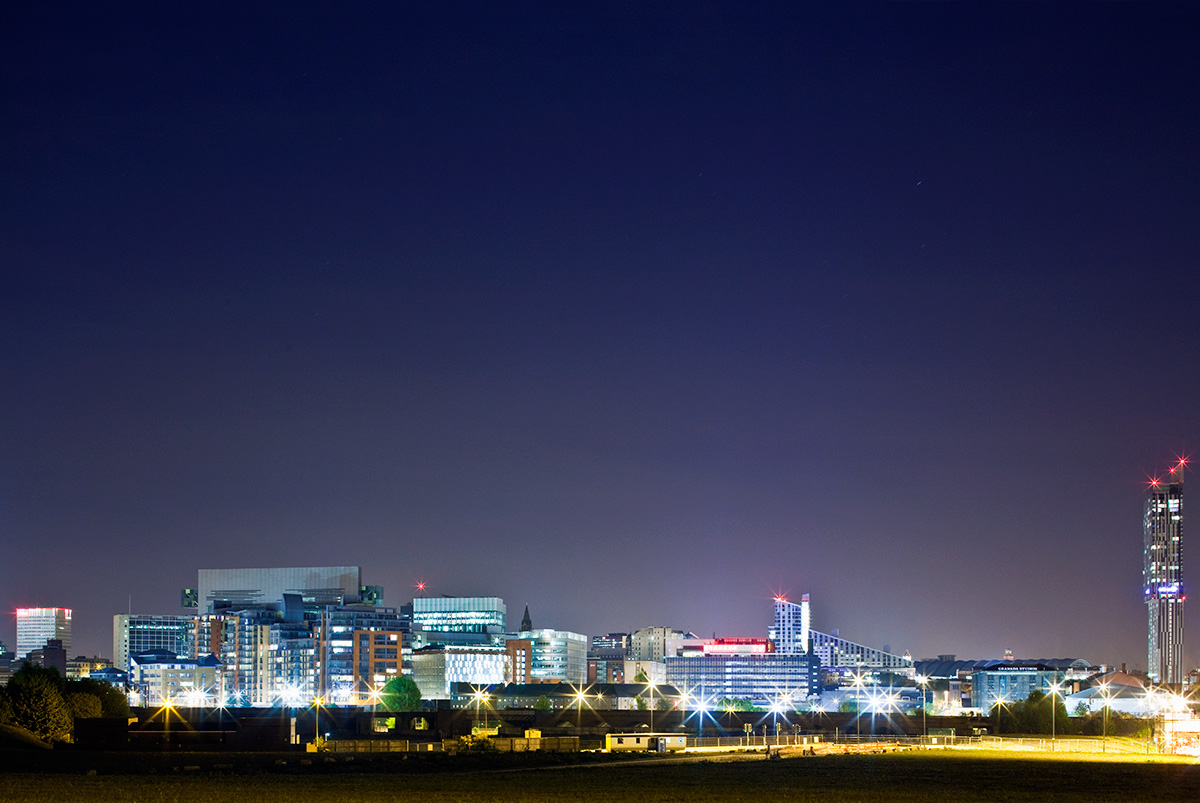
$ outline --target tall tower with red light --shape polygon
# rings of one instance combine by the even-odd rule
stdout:
[[[1185,457],[1177,460],[1166,477],[1154,477],[1148,483],[1143,522],[1144,550],[1143,568],[1144,596],[1148,611],[1148,675],[1155,683],[1182,684],[1186,671],[1183,665],[1184,609],[1185,596],[1182,581],[1183,492],[1184,472],[1188,461]]]
[[[768,637],[775,645],[775,651],[780,654],[795,655],[808,654],[810,647],[810,600],[808,594],[803,594],[799,603],[791,602],[782,596],[776,596],[774,603],[774,624],[768,628]]]

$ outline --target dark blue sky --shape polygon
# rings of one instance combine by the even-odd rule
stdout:
[[[34,4],[6,13],[0,50],[0,606],[72,605],[77,652],[110,654],[112,613],[172,613],[200,567],[355,563],[399,605],[423,579],[433,593],[503,595],[515,620],[528,602],[535,625],[594,633],[661,624],[721,635],[763,635],[775,591],[813,594],[815,627],[916,656],[1073,656],[1145,667],[1145,613],[1139,592],[1143,479],[1200,441],[1196,257],[1200,236],[1198,17],[1137,4],[866,4],[838,17],[669,3],[498,12],[487,4],[282,4],[234,15],[128,7],[82,12]]]

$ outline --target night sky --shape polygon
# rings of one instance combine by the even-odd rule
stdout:
[[[1073,657],[1145,668],[1146,611],[1141,598],[1141,507],[1146,478],[1200,444],[1200,46],[1200,17],[1142,4],[865,4],[839,16],[802,15],[777,6],[617,3],[567,11],[503,3],[262,3],[239,15],[124,6],[84,11],[31,2],[5,12],[0,35],[0,549],[0,639],[14,648],[17,605],[73,606],[75,653],[110,655],[113,613],[173,613],[199,568],[357,564],[393,606],[410,601],[420,580],[435,594],[503,596],[514,628],[528,603],[534,624],[592,634],[664,625],[708,635],[765,636],[773,595],[811,593],[815,628],[916,657]],[[1200,588],[1200,562],[1185,562],[1185,585]],[[1200,656],[1199,624],[1187,646],[1188,667]]]

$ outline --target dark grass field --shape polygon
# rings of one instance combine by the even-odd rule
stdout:
[[[179,753],[144,763],[137,757],[96,754],[58,772],[24,770],[8,762],[0,778],[0,801],[185,801],[189,803],[308,801],[315,803],[357,801],[547,801],[753,801],[757,803],[780,801],[1087,801],[1200,801],[1200,764],[1136,758],[1031,758],[1028,754],[940,751],[936,752],[740,760],[671,759],[659,762],[605,759],[594,765],[564,763],[542,766],[515,757],[461,758],[438,762],[402,761],[396,756],[377,759],[300,764],[296,753],[285,759],[254,757],[241,762],[235,757]],[[86,774],[89,762],[96,774]]]

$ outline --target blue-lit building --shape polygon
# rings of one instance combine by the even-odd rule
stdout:
[[[1063,670],[1044,664],[998,664],[988,669],[974,672],[971,676],[971,707],[988,710],[998,702],[1009,703],[1025,700],[1033,691],[1040,691],[1049,695],[1053,687],[1060,689],[1067,675]]]
[[[190,616],[116,614],[113,620],[113,667],[129,673],[131,669],[130,657],[142,653],[164,651],[176,656],[196,655],[191,649],[191,630],[195,618]],[[215,651],[210,649],[199,653],[204,654]]]
[[[747,700],[764,707],[779,705],[798,707],[805,699],[819,691],[820,663],[814,656],[807,654],[787,654],[770,652],[736,654],[720,653],[680,656],[669,656],[665,659],[666,681],[694,700],[712,705],[722,698]]]
[[[428,633],[495,635],[503,634],[506,629],[506,605],[500,597],[419,597],[414,599],[412,617],[414,629]],[[429,642],[436,642],[436,638],[430,637]]]

